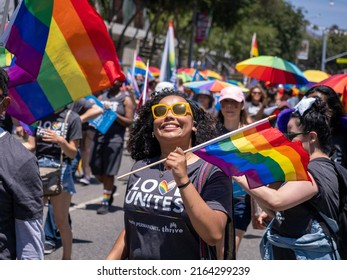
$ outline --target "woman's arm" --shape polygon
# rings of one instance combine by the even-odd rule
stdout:
[[[310,175],[312,182],[308,181],[290,181],[283,184],[279,187],[279,183],[270,184],[269,186],[265,186],[253,189],[250,189],[247,180],[245,176],[233,177],[236,182],[239,183],[242,188],[259,202],[259,204],[263,205],[264,207],[273,211],[281,211],[289,209],[302,203],[308,200],[314,196],[318,192],[318,188],[312,176]]]
[[[121,260],[126,258],[127,256],[126,250],[125,233],[125,229],[123,229],[119,235],[113,246],[111,250],[106,258],[108,260]]]
[[[73,159],[77,154],[78,149],[80,141],[81,140],[72,140],[68,141],[62,136],[57,135],[54,131],[49,128],[47,129],[43,129],[42,132],[43,130],[42,140],[46,142],[55,143],[59,144],[64,154],[71,159]]]
[[[130,97],[128,96],[126,96],[124,102],[125,115],[124,116],[120,115],[117,116],[116,121],[122,125],[126,127],[132,124],[133,123],[134,111],[134,107]]]
[[[35,138],[34,136],[30,135],[28,135],[27,141],[23,142],[23,144],[29,151],[34,152],[35,152],[36,145]]]
[[[185,187],[180,189],[180,193],[187,213],[194,228],[201,238],[209,245],[214,246],[219,243],[220,243],[224,236],[224,232],[227,221],[227,215],[223,212],[211,209],[202,198],[192,183],[190,183]],[[187,167],[186,158],[181,148],[176,148],[176,150],[167,156],[166,166],[168,170],[172,170],[177,186],[183,185],[189,181],[189,178],[187,174]]]

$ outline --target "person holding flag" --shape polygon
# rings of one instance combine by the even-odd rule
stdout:
[[[308,168],[311,181],[294,181],[274,183],[259,188],[250,188],[246,178],[238,176],[234,178],[259,204],[273,219],[265,231],[260,247],[262,259],[288,260],[303,259],[313,260],[334,259],[341,259],[337,251],[335,241],[324,231],[320,222],[320,216],[323,215],[325,220],[328,220],[333,230],[337,230],[337,219],[339,204],[338,194],[339,190],[339,183],[333,161],[328,157],[331,150],[331,138],[329,110],[326,104],[318,98],[311,97],[304,99],[296,106],[287,126],[287,138],[294,142],[300,141],[310,157]]]
[[[164,89],[147,102],[140,108],[138,117],[131,129],[128,147],[132,158],[136,161],[132,169],[144,167],[161,159],[165,159],[165,163],[157,164],[147,170],[138,172],[129,177],[124,203],[124,216],[125,228],[120,234],[107,257],[109,259],[224,259],[224,240],[226,224],[231,218],[231,180],[218,168],[206,162],[191,152],[184,154],[183,150],[202,143],[216,136],[213,118],[192,101],[185,98],[182,94],[175,90]],[[201,250],[201,245],[205,250],[204,256]]]

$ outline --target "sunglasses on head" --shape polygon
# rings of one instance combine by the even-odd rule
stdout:
[[[308,133],[310,132],[308,131],[304,132],[292,133],[285,133],[285,136],[291,141],[296,137],[299,135],[309,134]]]
[[[152,106],[152,112],[154,119],[161,118],[163,118],[167,116],[169,110],[171,110],[172,114],[175,116],[184,116],[188,114],[193,115],[189,103],[185,102],[178,102],[176,103],[171,105],[161,104],[157,104]]]

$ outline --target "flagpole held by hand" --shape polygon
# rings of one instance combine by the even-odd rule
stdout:
[[[260,120],[238,129],[227,133],[198,145],[184,151],[184,153],[197,151],[198,150],[204,147],[217,142],[234,135],[242,132],[253,127],[255,127],[262,124],[267,122],[276,117],[275,115],[272,115],[268,117]],[[129,172],[117,177],[116,179],[118,180],[142,170],[146,169],[159,164],[165,162],[167,158],[165,158],[135,170]]]

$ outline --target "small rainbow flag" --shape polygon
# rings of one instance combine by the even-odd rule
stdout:
[[[86,0],[47,0],[43,1],[24,0],[17,7],[10,20],[9,24],[0,40],[4,47],[16,56],[15,65],[11,66],[8,71],[10,77],[9,94],[12,98],[11,105],[8,110],[9,114],[25,123],[30,124],[52,113],[66,105],[74,101],[112,86],[115,80],[124,80],[125,77],[121,70],[115,48],[103,20]]]
[[[132,70],[130,69],[128,69],[126,76],[126,80],[129,85],[132,85],[134,92],[137,98],[141,97],[140,96],[140,91],[138,87],[138,85],[136,81],[134,75],[133,77]]]
[[[303,148],[301,142],[291,142],[277,129],[272,127],[267,118],[256,123],[245,130],[235,134],[229,133],[216,142],[207,145],[194,151],[198,156],[215,165],[221,169],[229,176],[237,176],[246,175],[250,188],[255,188],[276,182],[281,182],[306,180],[310,180],[307,171],[307,167],[309,160],[309,155]]]
[[[161,81],[165,81],[170,82],[176,85],[176,67],[175,48],[174,39],[175,41],[174,34],[173,24],[171,20],[169,23],[169,27],[167,33],[162,59],[161,63],[159,79]]]
[[[147,69],[146,65],[145,64],[141,58],[141,57],[137,55],[136,58],[134,72],[135,76],[136,74],[140,74],[145,77]],[[148,77],[152,79],[154,78],[150,71],[148,73]]]
[[[256,33],[254,33],[252,37],[251,49],[250,53],[250,57],[252,57],[259,56],[258,45],[256,35]]]

